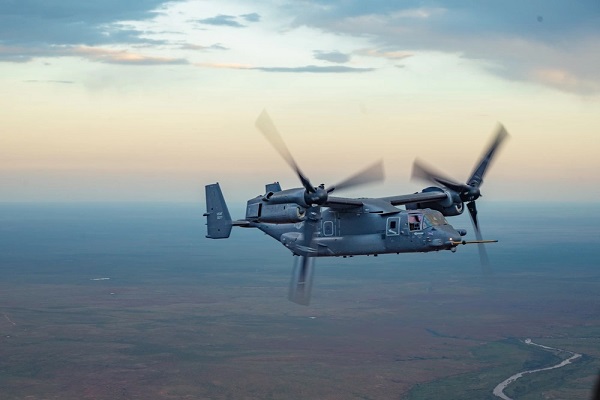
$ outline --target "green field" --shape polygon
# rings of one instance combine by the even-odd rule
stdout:
[[[539,343],[585,354],[583,358],[564,368],[526,376],[507,388],[506,393],[519,399],[560,398],[587,399],[600,366],[599,321],[588,318],[583,326],[575,315],[553,316],[542,308],[516,312],[513,308],[526,300],[513,297],[509,300],[497,297],[506,291],[497,287],[491,291],[441,276],[429,281],[410,280],[403,283],[380,283],[376,294],[365,285],[323,276],[313,308],[299,307],[284,300],[286,275],[257,284],[263,277],[249,277],[246,284],[222,271],[220,278],[205,285],[200,276],[164,279],[150,273],[134,285],[114,279],[66,284],[2,284],[0,382],[4,399],[192,398],[255,399],[321,398],[334,399],[492,399],[492,388],[517,371],[554,365],[562,356],[520,342],[527,336]]]
[[[290,253],[268,238],[245,229],[228,241],[203,241],[201,225],[189,216],[197,212],[196,206],[179,213],[161,205],[148,209],[66,209],[60,214],[54,208],[11,210],[0,225],[0,396],[1,400],[168,399],[491,399],[493,387],[517,372],[556,364],[564,356],[523,344],[525,337],[541,344],[585,355],[564,368],[527,375],[507,387],[506,393],[517,399],[588,399],[600,368],[600,311],[596,247],[579,239],[562,248],[532,234],[501,237],[506,228],[498,222],[502,247],[489,248],[496,272],[491,280],[481,277],[476,249],[456,252],[318,260],[312,304],[306,308],[286,301],[291,264]],[[593,243],[597,225],[589,224],[587,239]],[[545,217],[530,226],[535,234]]]

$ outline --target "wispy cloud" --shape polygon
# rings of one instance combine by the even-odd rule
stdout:
[[[242,18],[248,22],[259,22],[261,18],[259,14],[255,13],[250,13],[248,14],[244,14],[240,16]]]
[[[362,73],[367,72],[374,71],[374,68],[359,68],[343,66],[323,66],[307,65],[309,66],[291,67],[256,67],[252,69],[268,72],[289,73]]]
[[[396,12],[392,13],[394,18],[427,19],[445,14],[447,11],[447,9],[442,7],[418,7],[412,8],[402,9]]]
[[[0,62],[27,62],[40,57],[75,56],[97,62],[136,65],[186,64],[185,56],[196,62],[201,61],[202,52],[228,50],[228,56],[244,41],[244,56],[253,63],[264,48],[250,35],[253,24],[262,23],[270,8],[277,8],[277,15],[294,15],[292,22],[282,20],[277,29],[288,32],[298,27],[338,37],[361,38],[362,47],[367,39],[370,43],[369,48],[354,51],[318,50],[311,54],[317,64],[346,64],[359,56],[386,59],[392,64],[425,51],[442,52],[456,54],[505,79],[532,82],[564,91],[579,93],[600,92],[600,11],[597,0],[586,0],[574,2],[524,2],[520,0],[508,0],[501,2],[469,2],[426,0],[407,0],[402,2],[346,0],[308,0],[300,2],[288,0],[262,5],[260,14],[247,7],[237,8],[207,7],[193,15],[186,15],[188,29],[211,30],[210,40],[218,43],[205,46],[194,43],[183,44],[182,36],[173,41],[173,36],[188,34],[180,25],[164,26],[157,22],[153,29],[143,29],[144,24],[160,20],[171,9],[191,4],[188,0],[105,0],[100,2],[75,0],[24,0],[20,1],[0,1]],[[300,67],[256,66],[250,68],[267,72],[331,73],[367,72],[373,69],[336,65],[331,66],[307,65],[314,61],[308,59],[296,62]],[[288,50],[295,52],[295,43],[291,42]],[[163,57],[165,48],[173,52]],[[213,29],[209,27],[236,28],[232,29]],[[298,50],[306,54],[306,47]]]
[[[188,64],[187,60],[180,58],[165,57],[146,55],[125,50],[116,50],[99,47],[87,46],[53,46],[31,47],[18,47],[0,46],[0,59],[5,61],[22,62],[30,61],[34,57],[64,57],[71,56],[80,57],[92,61],[115,64],[132,65],[152,65],[175,64]]]
[[[72,84],[76,83],[74,81],[64,80],[35,80],[31,79],[29,80],[25,80],[22,82],[29,83],[48,83],[67,84]]]
[[[541,68],[532,71],[531,76],[533,80],[543,84],[559,88],[563,90],[589,94],[600,92],[600,82],[596,80],[589,80],[573,75],[569,71],[555,68],[551,68],[547,69]]]
[[[196,63],[193,65],[204,68],[227,69],[253,69],[255,68],[250,65],[246,64],[232,63]]]
[[[44,44],[49,45],[72,45],[81,44],[92,45],[124,42],[143,41],[140,37],[141,32],[124,28],[115,24],[120,21],[131,20],[143,20],[153,18],[156,14],[155,12],[166,0],[147,0],[125,1],[112,0],[96,1],[62,0],[60,2],[43,0],[25,0],[21,1],[0,1],[0,37],[3,45],[39,46]]]
[[[372,57],[383,58],[391,60],[399,60],[411,57],[415,54],[405,51],[384,51],[376,49],[362,49],[354,52],[359,55]]]
[[[128,65],[161,65],[168,64],[172,65],[181,64],[188,64],[188,61],[184,59],[178,58],[151,56],[135,53],[125,50],[116,50],[82,46],[78,46],[63,49],[62,52],[66,55],[80,56],[87,59],[106,63]]]
[[[247,13],[249,14],[235,15],[231,15],[221,14],[213,17],[205,18],[197,20],[198,23],[207,25],[220,26],[224,26],[238,28],[244,28],[248,26],[243,24],[239,20],[249,23],[259,22],[262,19],[258,13]]]
[[[202,24],[218,26],[227,26],[232,27],[241,28],[246,26],[238,22],[236,16],[229,15],[225,15],[221,14],[214,17],[206,18],[196,21]]]
[[[346,63],[350,61],[350,55],[337,51],[326,52],[322,51],[314,51],[314,58],[320,60],[326,61],[334,63]]]
[[[254,70],[266,72],[281,73],[361,73],[374,71],[374,68],[359,68],[343,66],[319,66],[311,65],[295,67],[260,67],[242,64],[228,63],[197,63],[196,65],[200,67],[230,69],[235,69]]]
[[[188,43],[180,46],[178,46],[182,49],[189,50],[198,50],[202,51],[213,50],[229,50],[228,48],[222,45],[217,43],[212,45],[206,46],[195,44]]]
[[[164,45],[164,41],[147,38],[143,32],[121,22],[131,20],[142,21],[154,18],[165,0],[147,0],[125,1],[112,0],[96,1],[63,0],[59,2],[43,0],[24,0],[22,1],[0,1],[0,62],[27,62],[38,57],[51,57],[64,54],[66,49],[73,49],[79,46],[91,47],[120,44],[133,45],[131,44]],[[153,57],[139,57],[138,63],[150,62]],[[99,59],[107,63],[112,58],[108,57]],[[175,0],[169,3],[176,3],[184,0]]]
[[[403,2],[374,1],[370,2],[332,0],[325,7],[322,2],[304,2],[300,5],[289,5],[291,14],[297,15],[293,25],[313,27],[329,33],[371,38],[372,42],[385,51],[374,51],[361,54],[395,60],[423,51],[436,51],[457,54],[478,63],[490,72],[509,79],[534,82],[565,91],[579,93],[600,92],[600,48],[600,9],[597,1],[563,2],[524,2],[517,0],[509,0],[501,2],[446,2],[411,0]]]
[[[49,49],[40,47],[29,46],[6,46],[0,45],[0,61],[20,63],[27,62],[37,56],[45,56],[50,53]]]

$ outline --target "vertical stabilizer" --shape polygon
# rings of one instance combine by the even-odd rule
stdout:
[[[229,238],[232,227],[232,221],[220,187],[218,183],[205,185],[206,195],[206,205],[207,209],[205,215],[207,218],[207,233],[206,237],[214,239]]]

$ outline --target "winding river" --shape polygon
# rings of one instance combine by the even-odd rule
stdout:
[[[569,358],[564,360],[558,364],[549,367],[530,370],[524,371],[513,375],[496,386],[493,391],[494,395],[504,400],[513,400],[513,399],[504,394],[504,390],[507,386],[523,376],[527,374],[550,370],[562,367],[569,364],[581,356],[581,354],[579,354],[538,344],[533,342],[528,338],[523,342],[529,345],[540,347],[547,350],[554,350],[573,354]]]

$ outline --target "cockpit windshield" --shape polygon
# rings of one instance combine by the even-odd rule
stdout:
[[[439,212],[434,210],[431,210],[424,214],[424,222],[426,226],[436,226],[447,225],[448,223],[444,216]]]

